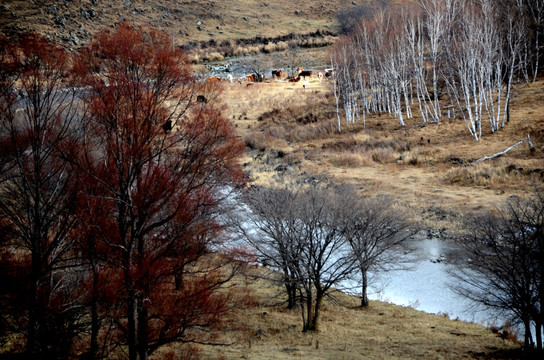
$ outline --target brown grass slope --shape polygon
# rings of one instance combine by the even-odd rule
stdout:
[[[301,178],[315,173],[338,181],[357,183],[363,194],[388,193],[397,197],[420,226],[438,229],[446,228],[451,233],[463,232],[462,217],[473,212],[488,210],[514,196],[523,196],[535,186],[544,186],[544,81],[517,86],[512,104],[512,120],[501,130],[493,134],[489,130],[489,124],[483,124],[485,134],[478,143],[470,136],[462,119],[447,119],[437,124],[418,126],[422,120],[416,117],[409,120],[405,128],[400,127],[397,119],[386,115],[367,117],[366,129],[362,124],[362,120],[352,125],[343,124],[343,133],[337,134],[334,102],[327,81],[320,82],[312,77],[309,90],[304,91],[301,84],[274,81],[249,88],[230,84],[225,93],[226,102],[230,104],[229,113],[236,123],[240,133],[250,148],[245,164],[253,182],[267,184],[274,178],[285,182],[288,177]],[[534,152],[525,144],[518,146],[504,156],[472,166],[466,166],[472,161],[502,151],[521,140],[526,139],[529,134],[535,146]]]
[[[367,309],[358,308],[359,299],[342,294],[335,294],[335,300],[324,302],[319,332],[302,333],[301,328],[301,319],[299,311],[287,311],[284,306],[277,305],[283,297],[279,296],[280,289],[273,287],[261,280],[255,282],[249,281],[249,294],[254,300],[253,306],[239,310],[223,324],[222,334],[218,341],[230,346],[198,346],[201,359],[346,359],[487,359],[516,357],[515,349],[519,348],[519,344],[509,339],[508,334],[490,330],[478,325],[451,320],[446,316],[428,314],[404,307],[373,301]],[[259,268],[256,272],[261,275],[265,269]]]
[[[179,45],[192,41],[203,41],[262,37],[272,37],[294,33],[304,34],[321,29],[336,32],[335,13],[343,6],[353,6],[350,0],[335,0],[325,1],[301,0],[296,2],[285,0],[266,1],[252,0],[198,0],[188,1],[182,0],[35,0],[5,0],[0,7],[0,32],[9,36],[15,32],[36,31],[63,43],[68,47],[75,48],[87,41],[91,35],[124,19],[137,24],[144,23],[163,30],[172,36]]]

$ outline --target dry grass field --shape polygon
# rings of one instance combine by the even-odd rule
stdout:
[[[137,24],[144,23],[163,30],[172,35],[176,42],[181,45],[191,41],[207,41],[214,40],[220,42],[224,40],[251,38],[258,36],[271,37],[293,33],[301,34],[315,31],[319,29],[335,31],[335,13],[342,7],[352,5],[350,0],[308,1],[295,2],[284,0],[269,1],[247,0],[196,1],[166,0],[126,0],[122,1],[110,0],[86,0],[74,1],[52,0],[4,0],[0,9],[0,31],[9,34],[15,31],[26,31],[33,30],[62,42],[69,47],[76,47],[89,39],[92,34],[121,20],[126,20]],[[72,44],[72,32],[78,39],[78,44]]]
[[[470,136],[463,121],[459,119],[444,120],[440,123],[414,127],[422,121],[415,117],[409,120],[405,128],[400,127],[397,119],[386,115],[367,117],[365,129],[361,121],[354,124],[342,124],[342,133],[338,133],[334,101],[327,81],[319,82],[317,78],[311,78],[310,89],[304,90],[301,83],[292,83],[276,80],[247,87],[243,84],[227,84],[223,97],[229,106],[228,115],[235,123],[248,148],[245,164],[253,183],[265,184],[274,179],[284,182],[288,178],[316,175],[358,184],[363,194],[386,193],[396,196],[421,226],[438,229],[444,228],[453,233],[462,231],[461,217],[470,212],[491,209],[512,196],[523,196],[534,184],[542,186],[544,179],[544,84],[543,80],[527,85],[518,85],[512,104],[512,121],[493,135],[484,124],[485,134],[478,143]],[[536,148],[532,152],[526,143],[515,148],[502,157],[468,166],[474,160],[502,151],[521,140],[526,139],[529,134]]]
[[[455,359],[473,359],[515,358],[520,345],[512,340],[508,332],[496,332],[478,325],[449,319],[446,315],[431,315],[408,308],[372,301],[367,309],[358,308],[359,299],[337,293],[334,299],[324,303],[319,332],[301,332],[301,314],[297,311],[289,311],[277,304],[281,299],[278,295],[280,290],[261,280],[253,280],[249,277],[245,284],[249,289],[249,295],[253,300],[251,306],[236,310],[222,325],[221,334],[215,341],[226,345],[219,346],[207,345],[192,345],[189,350],[179,347],[164,349],[155,358],[162,358],[172,353],[190,352],[201,359],[252,359],[257,360],[280,359]],[[257,268],[256,273],[262,275],[263,268]],[[240,286],[245,280],[239,278]]]

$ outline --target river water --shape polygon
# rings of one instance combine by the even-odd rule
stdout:
[[[493,324],[502,325],[506,319],[499,317],[489,310],[484,309],[453,291],[451,285],[455,285],[457,280],[449,273],[455,270],[455,265],[450,262],[456,252],[455,248],[447,241],[435,238],[430,239],[422,238],[411,240],[409,246],[415,250],[411,258],[413,265],[409,270],[394,270],[378,276],[370,287],[369,296],[370,300],[378,300],[411,307],[429,313],[447,315],[452,319],[458,319],[464,321],[477,323],[486,326]]]

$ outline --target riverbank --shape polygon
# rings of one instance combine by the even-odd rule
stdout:
[[[202,359],[208,359],[357,359],[464,359],[471,358],[484,359],[507,358],[519,347],[507,331],[490,330],[479,325],[452,320],[445,316],[427,314],[408,307],[402,307],[378,301],[371,301],[369,307],[365,309],[357,308],[359,299],[343,294],[335,294],[335,300],[328,299],[323,306],[320,332],[301,332],[301,314],[297,311],[290,311],[278,304],[283,298],[278,295],[281,289],[273,287],[259,280],[249,284],[249,294],[254,300],[254,306],[238,310],[223,325],[220,340],[231,345],[227,346],[197,346]],[[266,271],[260,267],[259,271]]]

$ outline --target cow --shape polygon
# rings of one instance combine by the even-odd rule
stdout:
[[[280,70],[272,70],[272,77],[275,78],[281,78],[282,76],[282,71]]]
[[[331,68],[326,69],[324,70],[325,72],[325,77],[327,77],[327,78],[332,76],[333,75],[333,71],[335,71]]]
[[[223,81],[223,79],[219,77],[210,77],[206,79],[206,82],[219,82]]]
[[[289,82],[298,82],[302,79],[299,77],[293,77],[295,78],[291,78],[290,77]]]
[[[301,68],[300,67],[297,71],[299,77],[304,77],[304,78],[313,76],[312,75],[312,71],[306,71]]]
[[[256,74],[247,75],[247,80],[250,82],[263,82],[265,78],[266,77],[262,74],[254,73]]]
[[[303,83],[303,87],[304,91],[305,89],[309,89],[310,88],[310,84],[308,80],[305,80]]]
[[[227,79],[231,84],[234,80],[234,78],[232,74],[228,74],[227,77]]]
[[[203,95],[198,95],[197,98],[197,102],[200,103],[206,103],[208,102],[207,98]]]
[[[320,82],[322,81],[324,76],[323,72],[318,72],[318,77]]]

